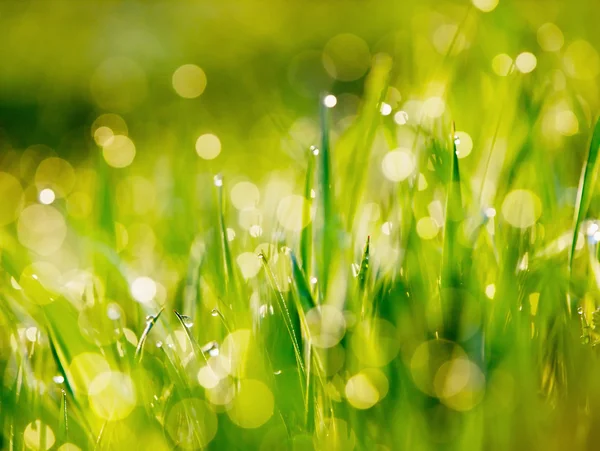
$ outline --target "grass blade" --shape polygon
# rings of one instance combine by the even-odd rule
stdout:
[[[174,309],[174,312],[182,327],[191,346],[195,356],[197,357],[198,353],[202,355],[202,356],[208,365],[208,360],[205,354],[196,341],[190,332],[189,327],[190,329],[189,321],[191,321],[191,318],[187,316],[181,314]]]
[[[162,309],[155,315],[149,315],[146,320],[146,325],[139,340],[138,345],[135,352],[135,361],[140,362],[143,357],[143,352],[145,343],[150,332],[156,323],[158,319],[163,312],[164,308],[160,308]]]
[[[316,151],[318,152],[317,148],[311,147],[310,152],[305,180],[304,195],[305,203],[304,201],[302,216],[303,214],[303,224],[308,224],[301,230],[300,245],[300,256],[303,270],[306,274],[310,275],[312,271],[313,230],[310,218],[313,200],[314,171]]]
[[[305,367],[302,358],[299,336],[294,326],[291,315],[284,297],[281,290],[278,285],[273,273],[264,254],[260,253],[260,258],[266,273],[270,284],[274,291],[289,335],[293,346],[296,359],[298,366],[303,374],[305,371]]]
[[[463,218],[463,214],[459,167],[455,138],[455,128],[453,123],[451,132],[452,142],[451,148],[452,152],[450,174],[450,179],[447,189],[447,197],[445,221],[443,251],[442,255],[441,290],[452,289],[447,291],[442,307],[443,311],[443,321],[445,332],[448,338],[453,340],[457,337],[460,320],[461,306],[460,296],[453,290],[461,286],[461,275],[462,259],[457,248],[459,244],[458,236],[460,224]]]
[[[292,252],[290,253],[292,265],[292,273],[296,288],[298,292],[299,298],[300,303],[304,312],[307,312],[316,306],[316,304],[311,294],[310,286],[308,284],[304,274],[301,269],[297,260],[294,253]]]
[[[600,119],[598,119],[595,126],[592,136],[586,160],[582,169],[577,195],[574,213],[573,224],[573,236],[571,245],[569,250],[568,263],[569,279],[571,279],[572,273],[574,255],[576,247],[579,230],[589,208],[594,187],[595,187],[598,173],[598,154],[600,150]]]
[[[223,189],[223,178],[221,174],[219,174],[214,177],[214,182],[217,192],[217,202],[219,225],[219,231],[223,263],[223,276],[225,293],[230,294],[231,288],[235,289],[235,293],[239,292],[237,283],[237,279],[227,235],[227,231],[225,219]]]
[[[322,141],[317,164],[317,172],[318,176],[317,183],[318,187],[317,194],[317,217],[318,221],[317,226],[316,242],[318,250],[317,260],[319,283],[320,290],[323,294],[327,292],[327,287],[329,270],[332,260],[331,244],[336,241],[336,232],[335,215],[333,201],[333,183],[331,170],[329,117],[329,111],[324,102],[324,96],[320,103],[320,113]]]

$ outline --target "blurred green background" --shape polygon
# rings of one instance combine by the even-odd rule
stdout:
[[[597,160],[600,130],[590,144],[599,110],[600,4],[595,0],[466,0],[285,2],[29,1],[0,2],[0,375],[0,449],[175,449],[346,450],[597,449],[600,393],[596,383],[600,293]]]

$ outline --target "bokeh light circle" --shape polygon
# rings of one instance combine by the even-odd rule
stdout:
[[[541,216],[542,210],[542,205],[538,196],[534,193],[528,190],[516,189],[507,194],[502,204],[502,214],[504,219],[512,226],[518,228],[527,228],[533,226]]]
[[[0,203],[0,227],[8,224],[14,221],[18,217],[24,202],[23,191],[20,183],[18,179],[12,175],[6,172],[0,172],[0,199],[3,199]]]
[[[165,420],[165,428],[169,436],[180,448],[187,449],[197,449],[206,447],[212,441],[216,434],[218,427],[218,420],[216,415],[206,402],[202,400],[193,398],[187,398],[175,404],[167,413]]]
[[[371,63],[371,56],[369,48],[365,41],[355,35],[348,33],[343,33],[334,37],[327,42],[323,51],[323,65],[331,77],[341,81],[353,81],[363,76],[369,68]]]
[[[199,97],[205,90],[207,83],[207,78],[205,72],[198,66],[191,64],[186,64],[177,68],[174,72],[172,78],[172,86],[176,93],[180,96],[187,99],[191,99]]]
[[[266,423],[272,417],[274,410],[274,398],[270,389],[261,381],[250,379],[242,379],[239,384],[238,389],[233,400],[228,407],[227,414],[232,421],[239,426],[246,429],[251,429],[259,427]]]

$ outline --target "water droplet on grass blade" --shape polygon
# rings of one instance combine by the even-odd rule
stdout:
[[[218,187],[222,187],[223,185],[223,178],[222,174],[216,174],[213,179],[214,185]]]
[[[405,111],[398,111],[394,116],[394,121],[399,125],[403,125],[407,123],[409,118],[408,113]]]
[[[181,315],[180,318],[182,321],[185,327],[190,328],[192,327],[194,323],[192,318],[186,315]]]
[[[588,226],[586,232],[588,236],[594,236],[595,233],[599,231],[600,228],[596,222],[592,221]]]
[[[311,146],[310,149],[311,153],[316,156],[319,154],[319,149],[315,146]]]
[[[118,309],[118,308],[113,305],[109,305],[107,308],[107,314],[108,318],[115,321],[120,319],[121,318],[121,314]]]
[[[391,114],[392,110],[392,109],[391,105],[388,104],[384,102],[384,103],[381,104],[380,111],[383,116],[387,116]]]
[[[486,208],[486,209],[484,213],[488,218],[492,218],[496,216],[496,211],[493,207],[490,207]]]
[[[215,341],[211,341],[203,346],[201,349],[203,353],[207,353],[211,356],[214,357],[218,356],[220,352],[219,349],[219,344]]]
[[[329,108],[333,108],[337,103],[337,99],[334,95],[330,94],[326,96],[325,95],[323,102],[325,106]]]

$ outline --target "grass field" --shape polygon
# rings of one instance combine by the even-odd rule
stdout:
[[[594,450],[600,448],[600,364],[595,346],[600,340],[600,231],[598,190],[600,35],[592,19],[600,14],[596,1],[445,1],[319,4],[312,9],[273,1],[269,15],[262,4],[229,5],[111,2],[107,5],[33,2],[0,5],[0,28],[6,29],[6,46],[0,46],[0,84],[0,173],[0,449],[13,450],[356,450]]]

